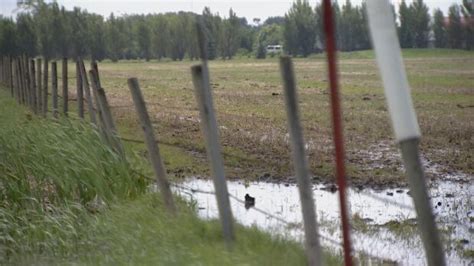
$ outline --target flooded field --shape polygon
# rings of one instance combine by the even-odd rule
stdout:
[[[350,207],[352,218],[354,248],[358,257],[380,258],[375,261],[391,261],[403,265],[423,265],[425,261],[422,243],[416,232],[416,216],[408,188],[395,188],[379,190],[358,188],[349,190]],[[257,182],[248,183],[238,182],[228,182],[234,218],[241,224],[248,226],[256,226],[270,233],[302,241],[303,233],[299,196],[296,184]],[[430,191],[435,213],[444,240],[448,265],[472,265],[474,245],[472,236],[474,232],[474,183],[472,178],[467,181],[452,180],[431,182]],[[315,184],[313,188],[316,209],[320,226],[320,233],[323,245],[336,253],[341,251],[341,234],[339,220],[339,208],[337,194],[331,184]],[[176,190],[177,193],[194,203],[200,217],[207,219],[218,218],[215,196],[211,193],[213,189],[212,181],[193,178],[182,183],[182,188]],[[243,203],[246,193],[256,198],[254,207],[246,208]]]

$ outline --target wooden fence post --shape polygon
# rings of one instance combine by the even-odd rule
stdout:
[[[32,104],[32,108],[34,113],[37,114],[38,112],[37,93],[36,75],[35,68],[35,63],[34,59],[31,59],[30,62],[30,81]]]
[[[290,134],[293,153],[293,161],[299,190],[305,234],[306,253],[308,260],[308,265],[322,265],[322,254],[319,240],[317,223],[313,196],[312,185],[309,173],[309,169],[305,152],[305,146],[299,116],[298,102],[296,90],[296,82],[291,58],[287,56],[280,57],[280,68],[283,81],[285,98],[286,102],[288,126]]]
[[[23,57],[20,57],[20,74],[22,86],[22,103],[23,105],[27,105],[27,88],[25,80],[26,82],[25,66],[24,62]]]
[[[31,91],[29,69],[29,61],[27,56],[25,55],[24,54],[23,59],[24,73],[25,93],[26,98],[25,101],[28,107],[31,108],[32,108],[31,100],[32,101],[31,95]]]
[[[192,74],[197,102],[200,110],[201,122],[201,126],[206,142],[206,148],[211,168],[213,178],[220,218],[225,239],[230,248],[234,239],[233,218],[230,204],[228,191],[224,171],[224,167],[221,150],[219,143],[219,137],[217,123],[214,113],[212,98],[208,81],[204,76],[204,68],[200,65],[192,66]]]
[[[5,56],[1,56],[0,59],[0,85],[4,85],[5,81],[4,82],[5,70]]]
[[[84,100],[83,85],[80,68],[80,60],[82,60],[78,58],[76,61],[76,80],[77,94],[78,112],[78,116],[83,119],[84,119]]]
[[[68,114],[68,99],[69,101],[68,92],[68,60],[65,56],[62,61],[62,87],[63,107],[63,112],[66,117]]]
[[[19,101],[18,101],[20,104],[24,104],[23,99],[23,82],[22,65],[22,61],[20,56],[18,56],[17,59],[17,74],[18,78],[19,90],[18,97],[19,95]]]
[[[205,37],[204,28],[201,21],[196,23],[199,48],[202,64],[193,66],[191,69],[195,91],[196,100],[199,107],[201,119],[201,126],[206,142],[206,147],[208,158],[210,163],[215,190],[220,219],[225,240],[230,249],[235,238],[234,232],[233,217],[229,199],[229,195],[227,187],[221,150],[219,143],[219,136],[216,118],[215,117],[211,90],[209,78],[209,72],[207,62],[207,42]]]
[[[152,125],[147,111],[145,102],[137,80],[136,78],[130,78],[128,81],[128,85],[131,92],[135,107],[143,129],[150,160],[151,161],[157,182],[162,195],[165,206],[169,212],[174,214],[177,211],[174,203],[173,197],[168,180],[166,176],[166,172],[164,164],[160,154],[160,150],[156,141]]]
[[[103,115],[104,127],[108,139],[110,143],[117,153],[125,160],[125,153],[122,144],[118,135],[109,106],[104,89],[99,86],[97,78],[97,72],[94,70],[90,70],[89,73],[90,78],[93,89],[96,93],[97,97],[96,99],[99,107]]]
[[[43,107],[43,99],[42,94],[43,90],[42,83],[42,61],[39,57],[36,61],[37,71],[37,78],[36,76],[37,84],[37,109],[38,113],[42,113]]]
[[[13,85],[14,87],[13,92],[13,96],[14,96],[16,101],[19,102],[19,98],[20,99],[18,95],[19,92],[18,87],[18,74],[17,61],[15,57],[13,59],[13,67],[12,71],[14,75],[13,78]]]
[[[10,85],[11,97],[14,97],[14,88],[13,71],[13,57],[11,56],[9,56],[9,77]]]
[[[18,57],[16,57],[15,60],[15,76],[16,86],[15,93],[16,99],[19,104],[21,104],[21,85],[20,68],[20,62]]]
[[[99,123],[102,131],[106,131],[106,124],[105,120],[104,115],[101,108],[100,107],[100,103],[98,99],[99,96],[98,95],[97,90],[92,89],[94,101],[96,105],[96,108],[98,116]],[[97,64],[95,61],[92,61],[91,64],[91,70],[95,71],[96,75],[97,87],[100,88],[101,88],[100,77]],[[106,132],[105,135],[108,135]]]
[[[53,61],[51,65],[52,81],[52,108],[53,116],[54,118],[58,118],[59,111],[58,108],[58,88],[57,69],[57,65],[56,61]]]
[[[81,59],[80,62],[80,70],[82,81],[83,86],[86,97],[88,110],[90,118],[91,123],[92,123],[97,126],[98,126],[97,122],[96,115],[93,105],[93,100],[91,94],[91,92],[87,76],[87,73],[85,69],[84,63]]]
[[[42,111],[43,117],[47,118],[48,104],[48,77],[49,61],[47,57],[44,58],[43,71],[43,90],[42,94],[43,98],[42,103]]]

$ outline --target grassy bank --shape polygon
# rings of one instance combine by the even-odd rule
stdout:
[[[196,217],[193,207],[179,200],[179,213],[176,217],[166,216],[158,195],[145,193],[147,182],[126,162],[116,155],[104,144],[99,135],[86,124],[76,121],[61,120],[56,122],[36,117],[24,108],[17,105],[4,91],[0,91],[0,264],[37,265],[61,265],[68,264],[91,265],[235,265],[305,265],[305,257],[300,244],[269,236],[253,228],[237,227],[237,240],[232,252],[228,251],[223,243],[218,221],[201,221]],[[327,264],[336,264],[341,261],[327,255]]]

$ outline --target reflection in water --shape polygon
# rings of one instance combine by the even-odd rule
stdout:
[[[415,232],[416,216],[408,189],[398,188],[383,190],[349,190],[349,198],[351,211],[355,228],[352,235],[355,249],[359,252],[369,254],[370,256],[392,260],[404,265],[421,265],[425,263],[423,247],[419,238]],[[281,235],[303,242],[302,218],[298,192],[296,185],[259,182],[251,183],[247,186],[240,182],[228,182],[229,193],[241,201],[231,200],[233,214],[236,220],[241,224],[248,226],[254,225],[268,232]],[[474,182],[465,183],[447,181],[432,183],[430,192],[437,220],[444,233],[447,240],[446,249],[448,262],[452,265],[468,265],[472,260],[462,257],[463,250],[472,250],[474,246],[472,242],[473,222]],[[314,185],[314,194],[316,210],[320,227],[321,240],[322,244],[339,252],[341,235],[339,220],[339,209],[337,193],[323,185]],[[214,195],[202,193],[186,193],[182,190],[176,188],[176,192],[185,198],[196,201],[198,206],[197,211],[199,216],[206,219],[219,217]],[[189,179],[181,185],[198,190],[213,191],[212,181],[199,179]],[[264,212],[272,214],[281,219],[276,219]],[[356,225],[362,223],[362,227]]]

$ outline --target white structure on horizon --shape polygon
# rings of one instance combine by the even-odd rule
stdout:
[[[278,54],[283,52],[283,48],[282,45],[267,45],[266,49],[266,53],[269,54]]]

